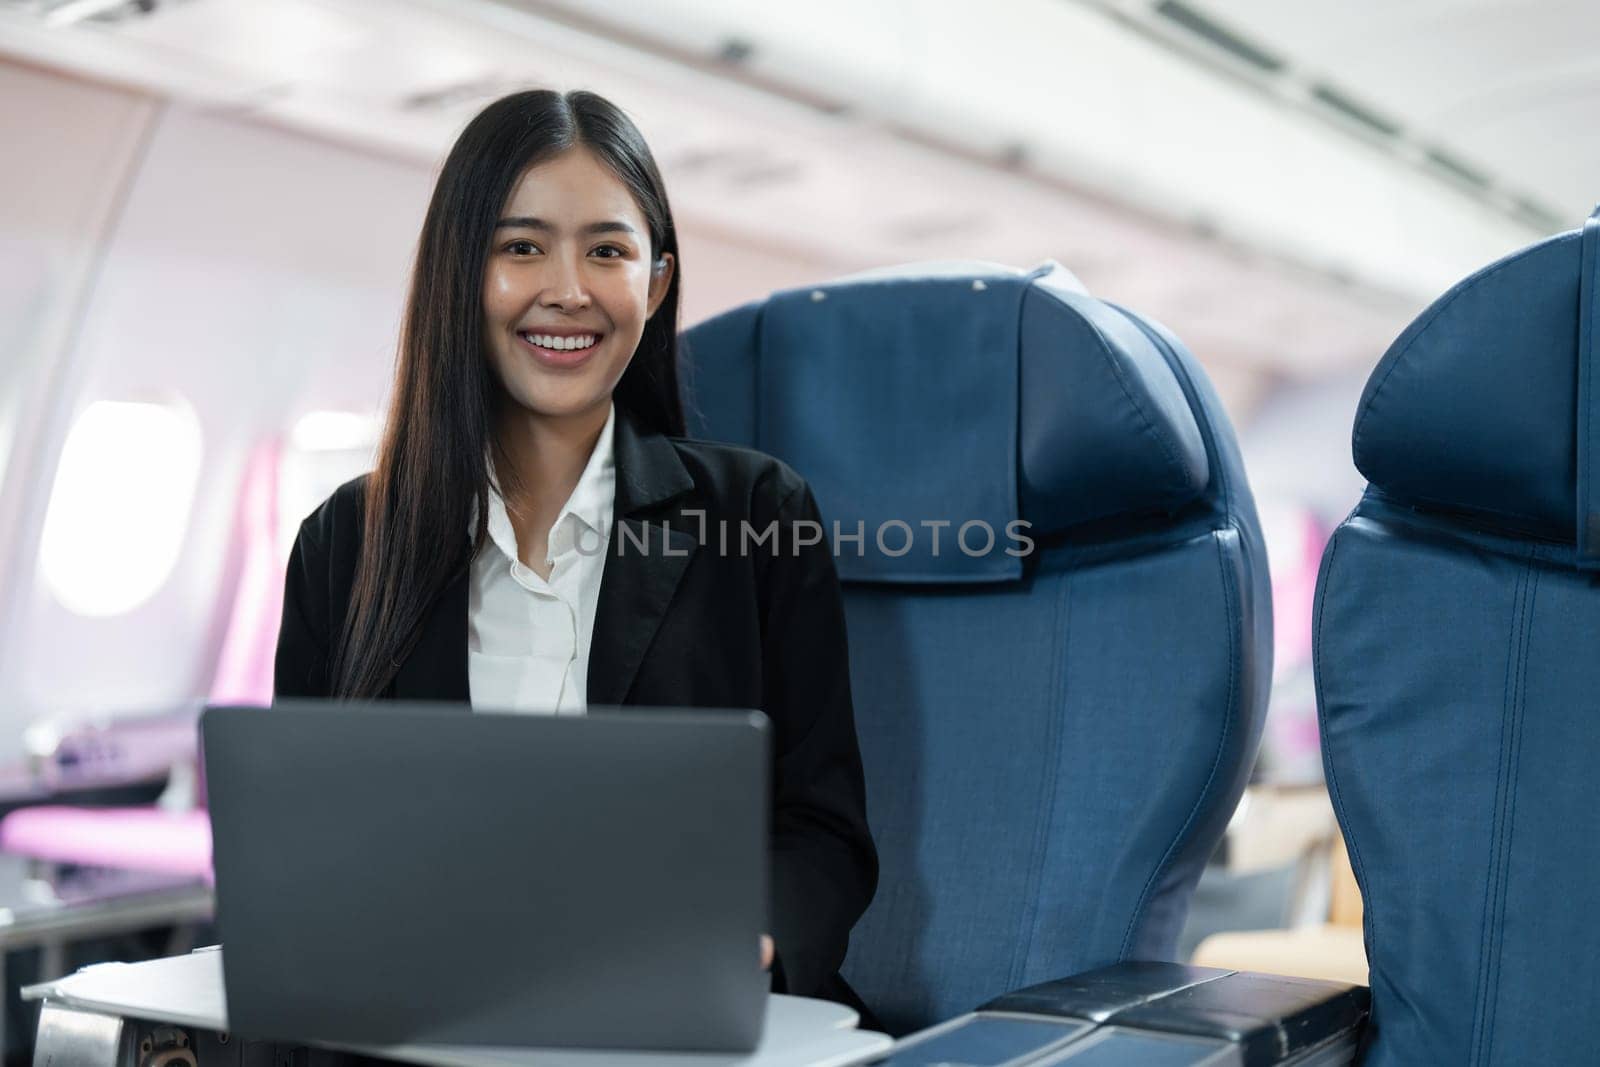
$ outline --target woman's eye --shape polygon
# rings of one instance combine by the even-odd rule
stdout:
[[[592,254],[598,255],[602,258],[615,258],[623,256],[625,254],[623,250],[616,245],[601,245],[594,249]]]
[[[511,242],[506,246],[506,250],[514,255],[531,255],[537,252],[537,247],[530,241],[521,240]]]

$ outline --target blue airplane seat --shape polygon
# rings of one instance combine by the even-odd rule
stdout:
[[[891,1031],[904,1032],[956,1015],[1009,990],[1127,959],[1171,959],[1189,896],[1242,791],[1257,748],[1271,670],[1271,616],[1265,552],[1232,430],[1206,378],[1173,335],[1137,315],[1089,296],[1065,270],[1051,264],[1028,273],[986,264],[922,265],[781,293],[713,318],[684,334],[686,397],[692,434],[759,448],[785,460],[807,478],[836,540],[850,635],[853,695],[882,874],[876,899],[856,930],[844,974]]]
[[[1600,840],[1592,814],[1600,802],[1600,400],[1599,297],[1600,215],[1585,227],[1535,244],[1474,273],[1435,301],[1389,348],[1366,387],[1353,427],[1354,458],[1370,486],[1325,550],[1317,596],[1315,663],[1327,779],[1363,895],[1373,1009],[1366,1065],[1592,1063],[1600,1037]]]

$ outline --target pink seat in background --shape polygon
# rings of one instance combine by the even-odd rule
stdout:
[[[207,811],[172,812],[152,807],[93,809],[58,806],[40,806],[15,810],[0,820],[0,851],[49,861],[199,877],[211,880],[211,832]]]

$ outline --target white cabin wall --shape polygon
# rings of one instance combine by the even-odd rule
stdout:
[[[7,466],[9,574],[0,620],[0,705],[13,728],[0,731],[0,759],[15,755],[22,724],[45,715],[77,719],[97,712],[172,706],[205,696],[231,604],[239,481],[252,448],[285,432],[299,414],[312,409],[374,410],[389,376],[403,290],[431,179],[426,168],[237,120],[86,87],[81,83],[2,66],[0,84],[23,83],[31,93],[28,114],[7,109],[4,121],[28,132],[33,170],[1,176],[54,211],[32,210],[4,231],[27,232],[60,263],[45,293],[57,324],[39,314],[0,314],[0,321],[57,338],[54,352],[39,338],[24,346],[6,337],[6,403],[29,414],[33,456],[13,455]],[[60,450],[74,419],[97,400],[175,402],[191,407],[200,424],[203,452],[199,483],[176,568],[152,597],[125,614],[89,619],[66,608],[42,579],[36,561]],[[135,116],[150,126],[131,178],[118,183],[106,158],[134,162],[112,151]],[[8,237],[3,269],[20,277],[40,253]],[[103,516],[108,547],[132,516]],[[126,194],[105,205],[106,190],[125,185]]]
[[[51,469],[50,427],[56,422],[57,397],[90,290],[105,250],[106,230],[115,213],[156,110],[155,100],[142,94],[94,84],[24,65],[0,62],[0,141],[9,164],[0,169],[0,512],[7,520],[0,523],[0,648],[7,644],[7,606],[26,585],[32,562],[23,518],[34,506]]]

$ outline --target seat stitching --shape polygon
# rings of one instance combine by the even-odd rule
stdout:
[[[1508,713],[1515,689],[1515,675],[1518,664],[1516,648],[1520,643],[1521,610],[1526,581],[1526,573],[1520,575],[1514,592],[1512,630],[1503,689],[1496,781],[1492,818],[1491,846],[1488,858],[1489,866],[1485,877],[1480,919],[1478,972],[1473,995],[1473,1020],[1469,1048],[1469,1061],[1472,1067],[1478,1067],[1482,1062],[1482,1031],[1485,1013],[1485,992],[1489,979],[1491,944],[1488,929],[1492,916],[1495,880],[1498,874],[1498,836],[1501,830],[1499,820],[1505,783],[1505,755],[1508,738]]]
[[[1474,1066],[1487,1064],[1501,957],[1501,942],[1509,843],[1509,813],[1515,768],[1513,761],[1525,685],[1526,655],[1533,593],[1530,587],[1534,571],[1530,552],[1518,582],[1513,608],[1514,614],[1502,707],[1499,767],[1497,773],[1493,829],[1480,930],[1479,978],[1474,997],[1474,1018],[1469,1058]]]
[[[1013,958],[1008,988],[1016,988],[1022,983],[1035,939],[1041,910],[1039,901],[1047,852],[1050,845],[1050,828],[1053,823],[1053,807],[1059,778],[1060,756],[1067,702],[1064,688],[1066,649],[1069,644],[1072,614],[1070,604],[1074,584],[1069,573],[1062,576],[1056,599],[1056,629],[1060,631],[1052,650],[1051,693],[1059,697],[1059,714],[1050,715],[1048,721],[1050,758],[1044,765],[1045,780],[1038,820],[1036,824],[1028,882],[1029,891],[1025,899],[1025,913]]]
[[[1232,623],[1236,608],[1235,591],[1228,577],[1224,549],[1217,530],[1212,535],[1216,552],[1225,605],[1223,630],[1227,635],[1229,646],[1229,684],[1223,724],[1207,777],[1184,822],[1147,880],[1129,920],[1118,958],[1127,959],[1135,927],[1147,904],[1154,886],[1165,872],[1180,845],[1186,843],[1187,836],[1206,801],[1210,798],[1234,723],[1240,668],[1238,635]],[[1242,532],[1235,526],[1229,526],[1239,535],[1243,543]]]
[[[1332,584],[1333,567],[1340,542],[1337,529],[1330,539],[1320,569],[1314,609],[1313,657],[1313,678],[1325,777],[1338,822],[1351,858],[1352,868],[1362,897],[1363,911],[1364,945],[1371,969],[1378,964],[1372,947],[1380,943],[1376,933],[1378,911],[1370,886],[1361,849],[1342,794],[1330,739],[1330,721],[1324,691],[1322,669],[1322,621],[1327,593]],[[1372,1007],[1374,1022],[1377,1018],[1378,1004],[1375,1000]]]
[[[1494,994],[1498,991],[1504,957],[1504,921],[1511,872],[1511,855],[1515,824],[1514,820],[1520,764],[1521,731],[1526,709],[1526,683],[1530,653],[1532,625],[1540,575],[1530,560],[1531,580],[1525,602],[1516,697],[1513,707],[1510,748],[1507,757],[1509,764],[1508,790],[1505,802],[1504,826],[1497,912],[1494,975],[1490,990],[1482,1048],[1485,1063],[1491,1061],[1498,1000]]]

